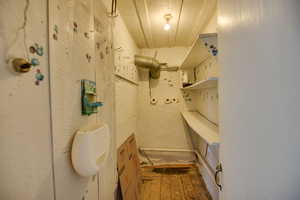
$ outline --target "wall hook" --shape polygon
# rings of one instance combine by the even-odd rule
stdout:
[[[14,58],[12,61],[13,68],[14,68],[16,72],[22,73],[26,73],[30,71],[32,64],[25,59],[21,58]]]
[[[82,80],[81,82],[82,108],[82,114],[85,115],[90,115],[94,113],[97,113],[97,108],[101,106],[103,106],[103,102],[99,102],[95,101],[96,99],[96,82],[88,80]]]

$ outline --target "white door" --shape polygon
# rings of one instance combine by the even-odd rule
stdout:
[[[220,200],[300,200],[300,194],[300,60],[300,0],[219,0],[219,61],[221,69],[220,88],[220,111],[221,115],[220,128],[222,140],[220,157],[223,167],[222,180],[223,190],[220,195]]]

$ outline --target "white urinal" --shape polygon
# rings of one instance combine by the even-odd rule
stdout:
[[[78,131],[75,136],[72,147],[72,152],[71,154],[73,167],[78,174],[85,177],[90,176],[96,175],[101,169],[105,164],[109,154],[110,146],[110,138],[109,129],[107,124],[101,124],[87,129],[83,129]]]

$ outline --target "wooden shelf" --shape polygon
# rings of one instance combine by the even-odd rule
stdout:
[[[204,61],[210,56],[210,52],[209,54],[208,50],[200,40],[199,38],[194,44],[190,50],[185,58],[185,59],[182,65],[181,64],[181,69],[184,69],[193,68],[197,66]]]
[[[218,128],[216,125],[209,121],[200,114],[201,113],[196,112],[184,111],[186,112],[181,112],[182,115],[185,120],[190,127],[192,129],[202,138],[210,145],[216,145],[220,143],[220,138],[218,132]]]
[[[209,57],[212,56],[207,47],[205,46],[203,41],[209,38],[217,37],[217,33],[211,33],[207,34],[200,34],[199,37],[193,45],[192,47],[185,57],[185,58],[180,68],[182,69],[182,70],[196,67],[204,61]]]
[[[196,90],[210,88],[214,88],[218,86],[218,78],[216,77],[211,77],[206,80],[202,80],[195,83],[193,85],[181,88],[183,90]]]
[[[217,34],[215,33],[212,33],[208,34],[200,34],[198,38],[192,46],[192,47],[185,57],[184,61],[181,66],[181,68],[182,70],[196,67],[204,61],[209,57],[212,56],[208,49],[204,44],[203,39],[207,38],[216,37],[217,37]]]

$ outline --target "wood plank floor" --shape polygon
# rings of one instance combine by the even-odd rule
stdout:
[[[204,182],[202,176],[198,172],[196,166],[192,165],[180,166],[176,165],[172,166],[167,166],[146,167],[142,168],[142,200],[212,200],[207,190]]]

